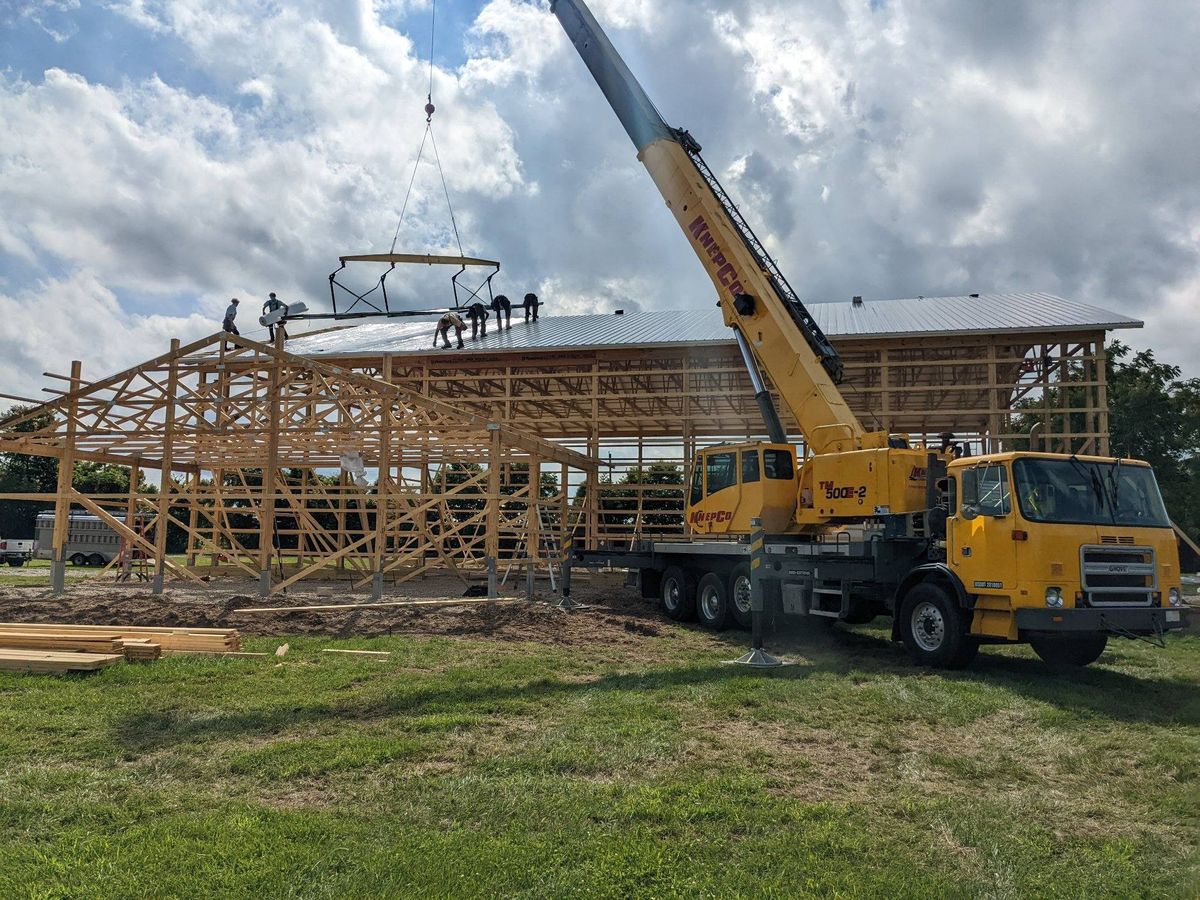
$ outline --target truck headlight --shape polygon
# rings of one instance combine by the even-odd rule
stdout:
[[[1183,606],[1183,601],[1181,592],[1178,587],[1171,587],[1168,592],[1168,596],[1169,604],[1174,607]]]
[[[1057,587],[1047,587],[1045,594],[1045,605],[1052,608],[1062,608],[1064,604],[1062,596],[1061,588]]]

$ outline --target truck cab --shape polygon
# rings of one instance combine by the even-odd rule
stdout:
[[[1183,601],[1176,539],[1150,465],[1136,460],[1026,452],[998,454],[955,460],[947,468],[948,515],[945,538],[946,563],[970,601],[970,636],[985,640],[1029,640],[1037,650],[1055,637],[1085,634],[1153,635],[1180,626]]]

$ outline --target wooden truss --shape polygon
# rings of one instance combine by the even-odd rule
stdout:
[[[112,565],[129,571],[134,559],[152,559],[155,589],[161,592],[165,574],[198,580],[204,562],[257,577],[263,596],[315,576],[337,574],[380,594],[384,578],[399,581],[436,567],[463,574],[515,559],[529,566],[558,557],[562,545],[586,520],[586,512],[569,498],[570,486],[595,483],[596,462],[579,452],[442,399],[433,398],[365,372],[303,358],[239,336],[221,333],[182,347],[176,340],[168,353],[100,381],[84,383],[79,362],[73,364],[68,390],[54,401],[0,425],[0,451],[55,457],[61,465],[55,494],[4,494],[0,499],[42,500],[55,503],[53,583],[61,591],[68,518],[72,506],[101,518],[124,538],[128,552]],[[71,486],[74,463],[85,460],[129,466],[131,489],[129,495],[84,495]],[[172,562],[165,551],[171,526],[186,536],[187,563]],[[149,469],[161,472],[158,494],[137,493],[140,472]],[[17,428],[48,413],[52,423],[31,433]]]

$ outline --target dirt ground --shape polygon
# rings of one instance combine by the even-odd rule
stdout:
[[[502,639],[566,644],[589,643],[636,643],[657,635],[666,624],[652,604],[624,585],[624,573],[604,573],[575,578],[572,587],[572,599],[588,606],[569,616],[551,606],[558,599],[543,579],[538,581],[534,603],[524,600],[524,577],[515,578],[500,593],[501,601],[490,605],[475,598],[464,604],[296,612],[242,613],[245,608],[304,606],[370,602],[364,591],[349,591],[345,585],[322,583],[294,588],[263,601],[257,594],[257,584],[245,579],[222,577],[202,585],[179,581],[169,582],[163,596],[155,596],[147,585],[116,584],[107,577],[68,586],[66,595],[54,598],[46,587],[0,586],[0,620],[8,622],[42,622],[187,627],[234,627],[246,635],[312,634],[343,637],[400,634],[424,636],[477,634]],[[467,586],[451,575],[438,575],[385,587],[383,601],[462,599]]]

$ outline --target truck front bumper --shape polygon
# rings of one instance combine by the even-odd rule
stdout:
[[[1074,608],[1065,609],[1021,608],[1016,611],[1017,626],[1020,631],[1052,632],[1088,632],[1129,633],[1141,635],[1152,635],[1187,628],[1193,611],[1190,607],[1151,607],[1147,608]]]

